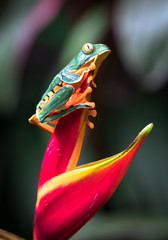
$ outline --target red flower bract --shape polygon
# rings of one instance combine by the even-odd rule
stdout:
[[[65,172],[70,168],[75,168],[78,160],[83,141],[84,133],[85,135],[86,122],[85,118],[87,117],[87,110],[79,109],[66,116],[60,120],[58,124],[54,133],[53,133],[47,148],[42,165],[40,175],[39,184],[39,188],[47,181],[56,176]]]
[[[107,158],[81,166],[76,167],[82,144],[87,120],[88,110],[79,109],[66,116],[60,120],[56,128],[55,132],[52,136],[45,155],[40,176],[36,207],[34,223],[34,239],[40,240],[61,239],[68,239],[86,223],[103,205],[111,196],[121,181],[127,170],[137,151],[152,128],[153,124],[150,124],[140,132],[136,139],[133,142],[126,150],[112,157]]]

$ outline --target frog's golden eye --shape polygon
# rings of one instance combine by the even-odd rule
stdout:
[[[87,43],[83,45],[83,48],[82,48],[85,53],[89,53],[93,51],[94,49],[93,45],[91,43]]]

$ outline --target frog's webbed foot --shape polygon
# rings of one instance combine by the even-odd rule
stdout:
[[[87,106],[88,107],[93,108],[95,107],[95,103],[91,102],[90,103],[87,99],[87,95],[91,93],[92,92],[92,88],[91,87],[87,87],[85,91],[83,93],[79,92],[81,91],[81,88],[78,88],[76,91],[70,98],[65,105],[66,108],[68,108],[72,106],[76,106],[76,105],[85,103]]]
[[[89,102],[88,99],[88,93],[89,95],[92,91],[92,89],[89,85],[83,93],[79,92],[82,90],[79,88],[77,89],[75,93],[71,96],[69,100],[66,104],[66,108],[76,108],[76,109],[81,107],[82,106],[84,108],[89,108],[88,112],[88,116],[96,117],[97,113],[98,112],[94,109],[95,107],[95,103],[93,102]],[[87,121],[88,126],[92,129],[94,128],[94,124],[88,120]]]

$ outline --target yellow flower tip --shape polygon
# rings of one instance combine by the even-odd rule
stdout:
[[[140,146],[148,135],[152,129],[153,127],[153,123],[151,123],[149,124],[140,131],[142,132],[139,132],[139,133],[132,143],[131,143],[127,149],[122,152],[123,153],[121,154],[126,153],[128,152],[136,146]]]
[[[152,129],[154,125],[155,124],[151,123],[147,125],[142,131],[147,132],[149,134]]]
[[[142,137],[146,136],[145,137],[149,134],[152,129],[154,125],[155,124],[152,123],[148,124],[146,127],[145,126],[139,134],[138,133],[137,140],[140,140]]]

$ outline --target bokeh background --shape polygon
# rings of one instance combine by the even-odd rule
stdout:
[[[86,0],[82,2],[75,0],[71,1],[65,0],[0,0],[0,7],[0,141],[0,227],[28,239],[32,239],[33,218],[39,172],[45,149],[50,138],[49,134],[28,123],[28,119],[35,111],[35,107],[55,74],[64,67],[79,50],[85,42],[104,43],[110,47],[111,53],[100,69],[96,79],[98,87],[92,94],[92,98],[96,103],[98,115],[94,120],[95,126],[94,130],[88,130],[79,163],[94,161],[118,153],[128,146],[140,130],[150,122],[154,122],[154,128],[139,151],[123,180],[113,196],[97,215],[78,232],[72,239],[132,239],[136,240],[147,239],[168,239],[168,110],[167,106],[168,102],[168,1],[144,0],[138,1],[130,0],[106,1]]]

